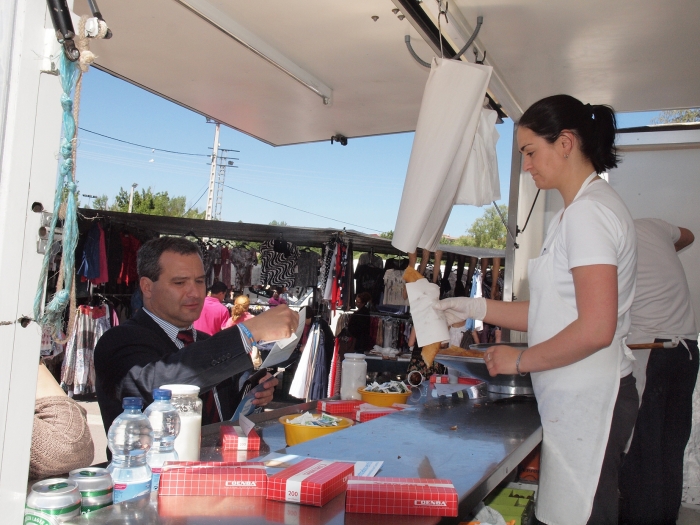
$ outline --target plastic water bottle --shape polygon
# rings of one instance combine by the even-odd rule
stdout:
[[[174,447],[174,442],[180,431],[181,424],[178,410],[171,402],[172,392],[167,389],[154,389],[153,394],[154,402],[147,407],[143,414],[149,419],[153,432],[153,444],[147,455],[147,462],[152,472],[152,491],[158,491],[161,470],[166,461],[178,461],[178,455]]]
[[[122,404],[124,412],[114,420],[108,431],[108,446],[112,453],[112,460],[107,469],[112,477],[114,484],[114,503],[129,500],[150,492],[151,484],[151,470],[147,463],[147,454],[152,445],[153,433],[149,420],[141,411],[143,404],[143,399],[139,397],[125,397]]]

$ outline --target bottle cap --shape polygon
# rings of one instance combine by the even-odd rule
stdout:
[[[124,397],[122,404],[122,409],[141,409],[143,406],[143,399],[140,397]]]
[[[162,389],[158,388],[160,389],[154,389],[153,392],[153,396],[154,400],[170,400],[172,396],[172,394],[171,390],[167,389]]]

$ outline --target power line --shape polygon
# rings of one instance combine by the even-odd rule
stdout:
[[[195,201],[185,213],[183,216],[186,216],[189,211],[191,211],[201,199],[207,191],[208,189],[208,185],[206,185],[204,190],[197,200]]]
[[[301,209],[285,204],[262,197],[253,194],[224,184],[225,187],[244,194],[269,202],[298,211],[312,215],[329,220],[346,224],[357,227],[382,233],[382,231],[372,228],[336,219],[311,212]]]
[[[209,157],[211,156],[206,154],[188,153],[162,149],[144,145],[131,142],[109,136],[102,134],[80,127],[79,128],[80,130],[89,133],[109,139],[134,146],[148,149],[163,152],[182,155],[193,156]]]

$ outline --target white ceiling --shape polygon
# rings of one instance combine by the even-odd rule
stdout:
[[[252,2],[221,0],[186,0],[208,11],[224,27],[242,26],[261,45],[332,90],[332,104],[325,106],[320,96],[261,58],[175,0],[99,0],[100,10],[114,33],[113,39],[91,43],[100,67],[163,96],[274,145],[326,140],[336,134],[354,137],[414,130],[428,70],[417,64],[405,48],[404,35],[409,33],[417,53],[428,61],[433,53],[407,19],[401,21],[390,11],[396,7],[391,0],[259,0]],[[451,22],[446,28],[457,48],[461,43],[458,33],[467,37],[479,14],[485,21],[476,43],[496,70],[490,91],[514,118],[534,101],[554,93],[569,93],[587,102],[611,104],[617,111],[640,111],[700,106],[700,69],[698,65],[700,2],[696,0],[585,0],[577,1],[541,0],[449,0]],[[74,0],[77,14],[88,13],[86,0]],[[435,13],[435,0],[425,0],[421,6],[429,13]],[[473,61],[471,50],[465,55]]]

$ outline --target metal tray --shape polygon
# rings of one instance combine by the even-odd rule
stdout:
[[[488,384],[487,388],[489,392],[512,395],[530,395],[534,394],[530,374],[523,376],[517,374],[509,375],[498,375],[494,377],[490,376],[484,360],[480,358],[436,354],[435,361],[440,363],[465,375],[471,377],[484,381]],[[477,345],[470,345],[470,349],[484,351],[496,344],[479,344]],[[527,348],[527,344],[521,343],[507,344],[509,343],[499,343],[520,348]]]

